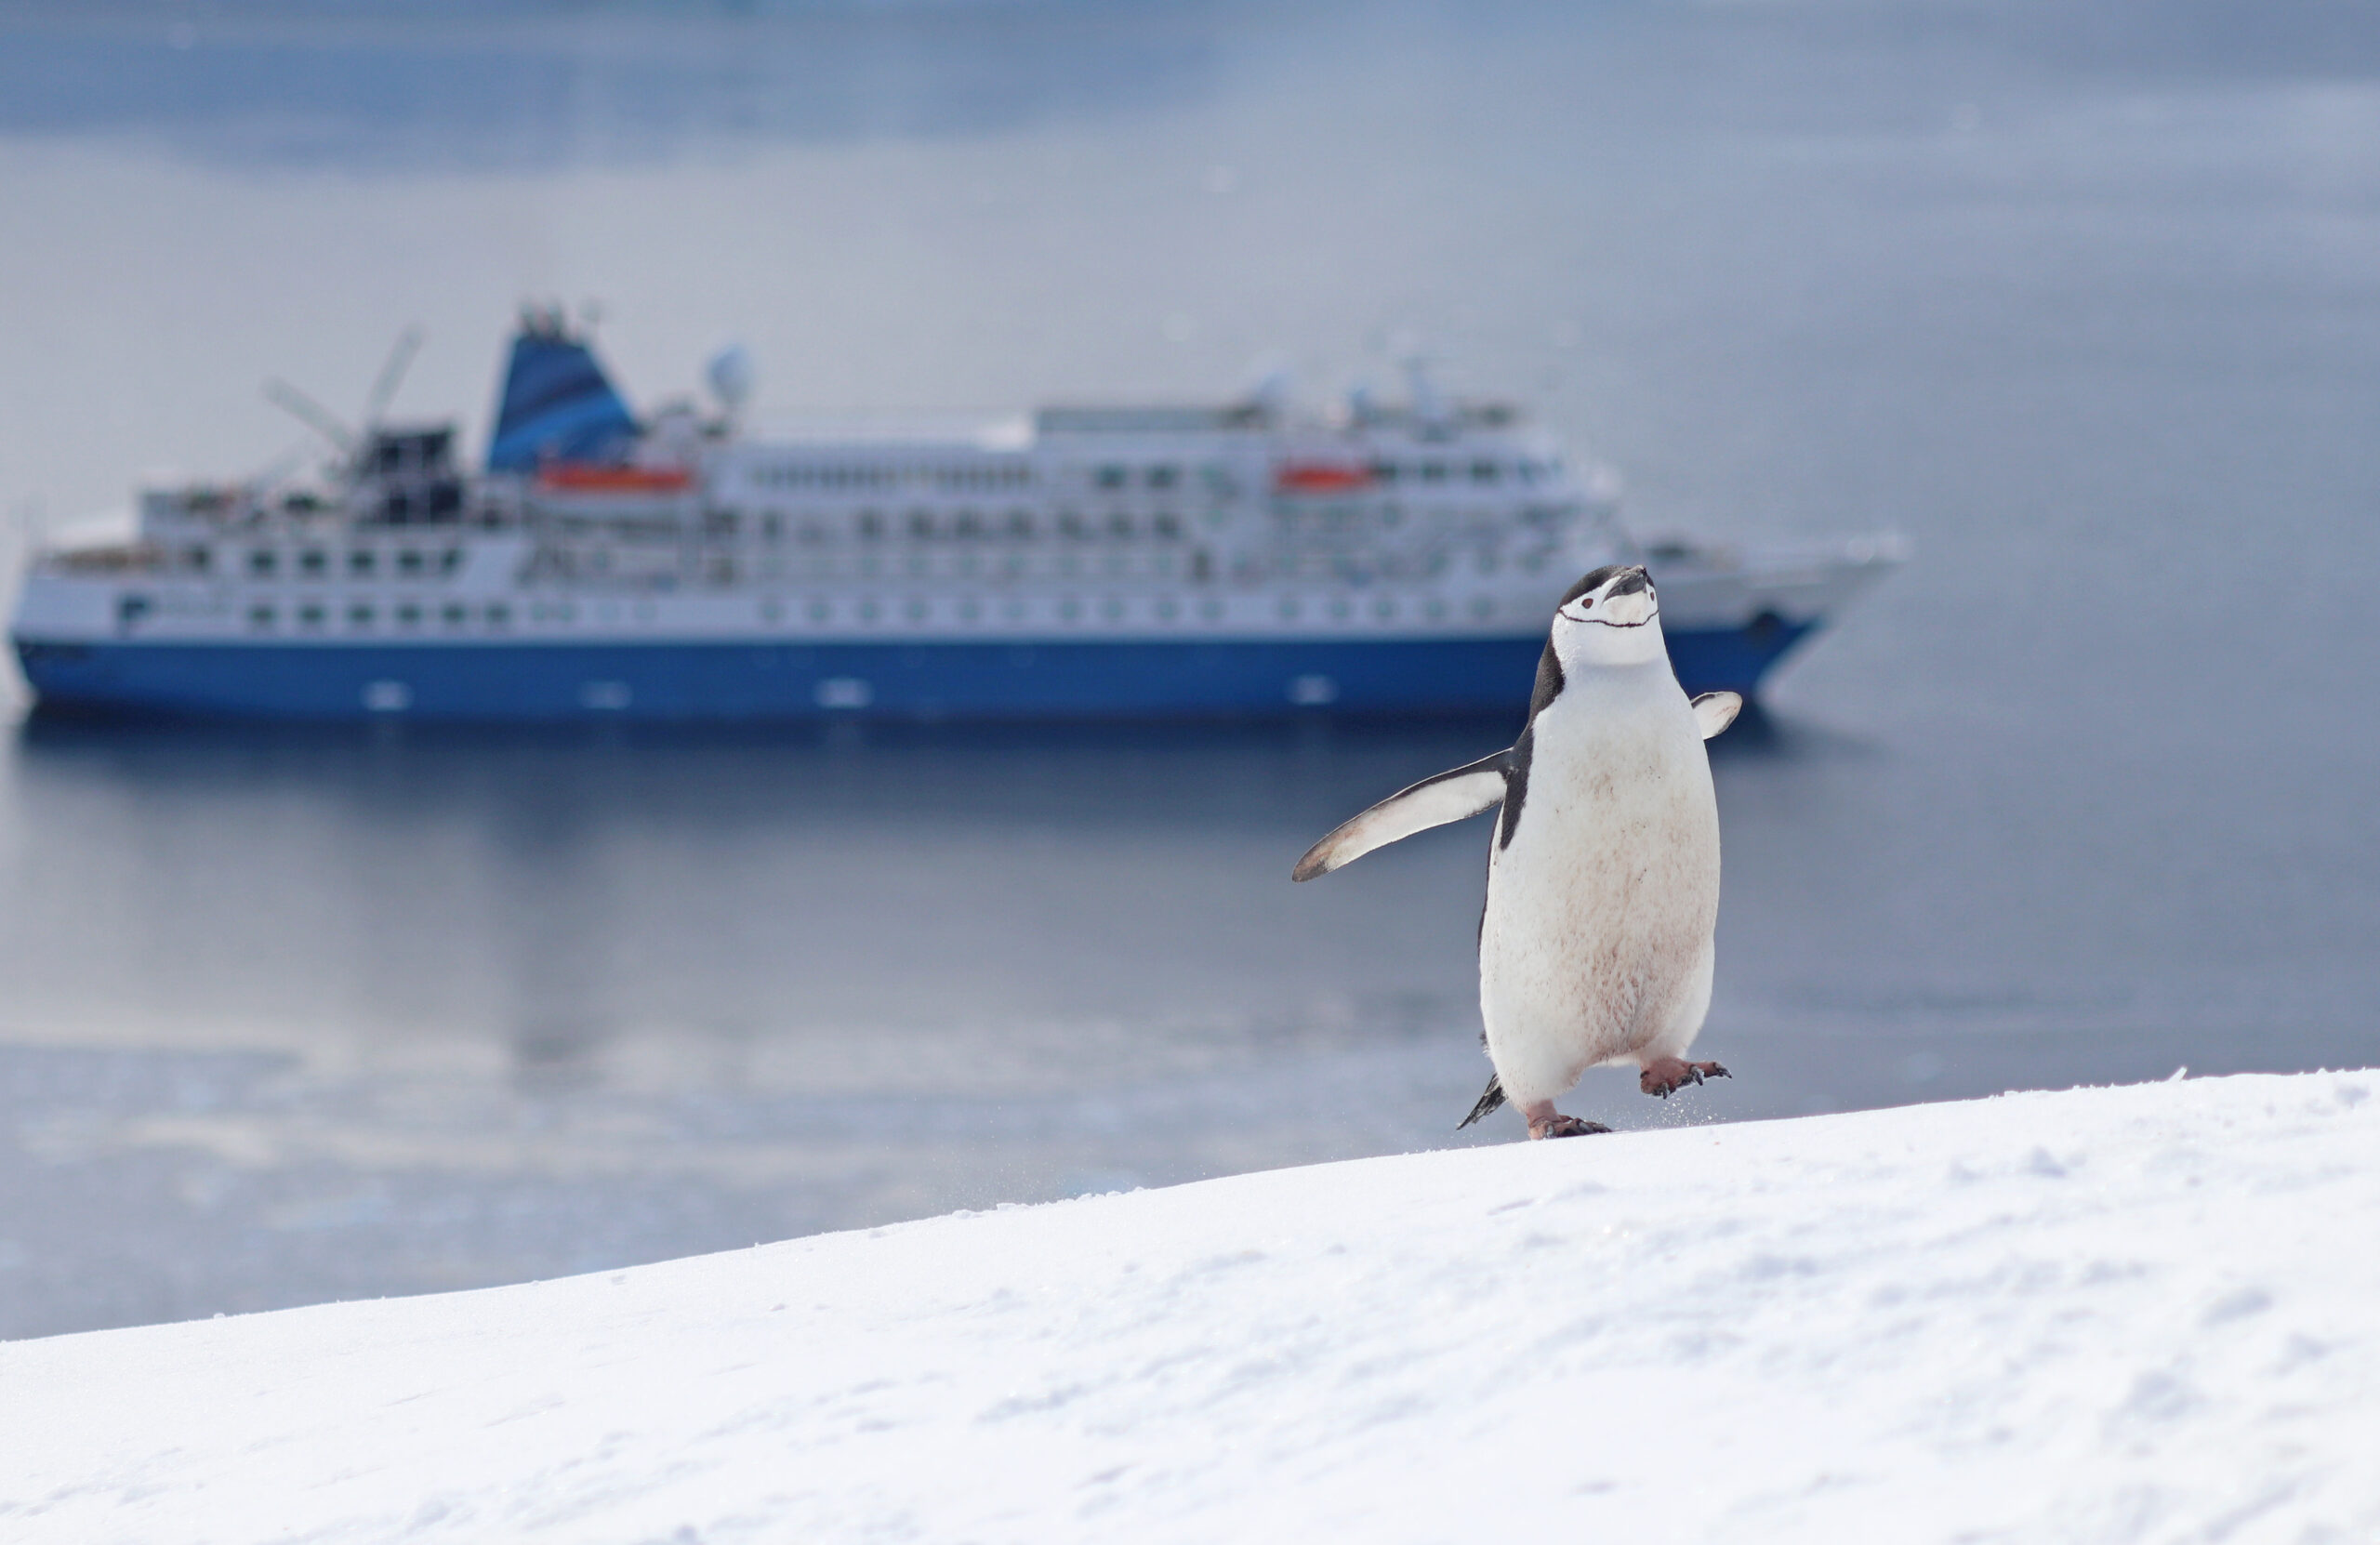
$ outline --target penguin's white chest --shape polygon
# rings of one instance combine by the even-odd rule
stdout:
[[[1509,846],[1498,823],[1480,940],[1481,1001],[1490,1051],[1507,1095],[1521,1101],[1554,1098],[1596,1063],[1681,1053],[1698,1030],[1708,1003],[1720,878],[1718,818],[1708,762],[1692,709],[1664,669],[1658,683],[1575,684],[1536,719],[1525,794]]]

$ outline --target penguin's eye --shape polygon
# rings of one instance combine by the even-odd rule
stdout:
[[[1581,600],[1580,610],[1591,610],[1594,603],[1593,598],[1590,597]]]

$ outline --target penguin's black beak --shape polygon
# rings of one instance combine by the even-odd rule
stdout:
[[[1609,586],[1605,594],[1606,601],[1626,595],[1647,591],[1652,588],[1647,570],[1643,565],[1636,565],[1626,571]]]

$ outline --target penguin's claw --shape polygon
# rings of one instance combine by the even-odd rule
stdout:
[[[1532,1121],[1529,1126],[1529,1137],[1534,1140],[1608,1133],[1612,1129],[1602,1124],[1557,1113],[1545,1121]]]
[[[1732,1077],[1727,1069],[1715,1062],[1687,1063],[1680,1059],[1664,1057],[1646,1063],[1640,1075],[1640,1089],[1646,1093],[1665,1099],[1688,1083],[1701,1085],[1707,1077]]]

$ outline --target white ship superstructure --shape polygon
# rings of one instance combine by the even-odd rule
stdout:
[[[1522,702],[1553,600],[1584,568],[1633,555],[1604,473],[1577,467],[1505,407],[1437,403],[1306,417],[1270,396],[1219,407],[1057,408],[979,431],[747,436],[683,407],[633,419],[578,338],[542,320],[517,338],[487,471],[464,475],[448,428],[371,430],[322,488],[193,488],[145,494],[136,541],[43,553],[30,574],[14,629],[26,671],[46,703],[160,711],[507,718],[623,712],[672,717],[747,717],[859,711],[1000,716],[1238,713],[1329,706],[1366,711],[1478,710]],[[1689,687],[1751,689],[1774,658],[1893,560],[1872,544],[1751,563],[1676,547],[1652,552],[1675,660]]]

